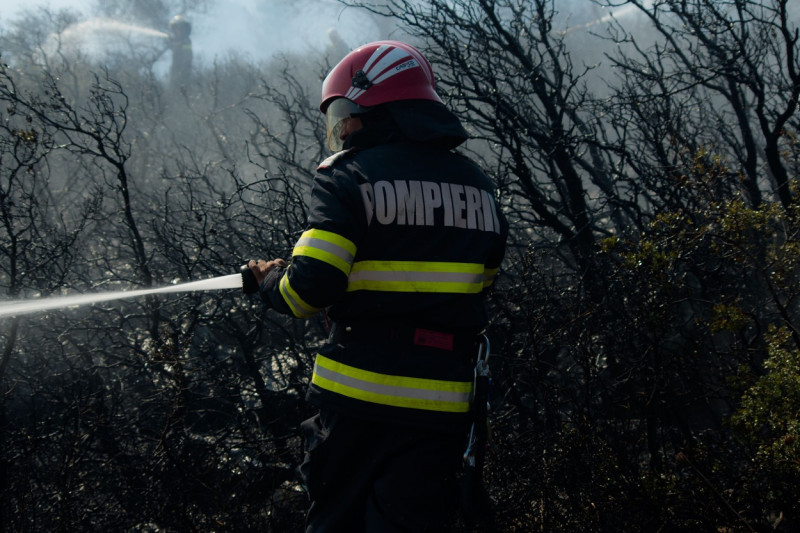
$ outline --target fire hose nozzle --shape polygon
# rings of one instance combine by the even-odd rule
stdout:
[[[242,289],[244,294],[253,294],[259,292],[259,285],[257,280],[247,263],[241,266],[240,270],[242,278]]]

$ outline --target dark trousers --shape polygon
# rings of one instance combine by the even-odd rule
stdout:
[[[458,508],[458,487],[456,478],[467,437],[461,432],[439,432],[364,421],[324,410],[301,424],[306,440],[306,455],[301,471],[311,502],[306,521],[306,533],[375,533],[449,531],[455,520]]]

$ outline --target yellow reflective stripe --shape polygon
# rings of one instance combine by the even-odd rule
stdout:
[[[292,311],[293,315],[299,318],[306,318],[312,316],[321,310],[321,308],[317,308],[310,305],[303,300],[290,285],[287,273],[280,279],[279,290],[284,300]]]
[[[345,275],[349,275],[354,256],[356,252],[356,246],[349,240],[335,233],[311,228],[303,233],[293,249],[292,256],[304,256],[314,258],[329,264],[342,271]]]
[[[396,261],[361,261],[353,264],[348,281],[348,292],[359,290],[371,290],[401,292],[466,293],[479,293],[484,287],[484,265],[476,263]]]
[[[484,280],[483,284],[484,288],[491,286],[497,273],[499,270],[499,268],[495,268],[491,269],[486,269],[484,272]]]
[[[361,369],[338,362],[318,354],[315,363],[312,382],[319,387],[355,399],[390,406],[447,412],[469,412],[473,382],[460,382],[428,379],[382,374]]]

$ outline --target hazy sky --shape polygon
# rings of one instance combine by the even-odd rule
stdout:
[[[377,20],[363,11],[344,7],[335,0],[218,0],[214,9],[203,15],[194,14],[187,17],[192,24],[192,44],[197,64],[210,64],[216,58],[224,59],[231,53],[238,53],[251,60],[269,59],[277,52],[322,50],[330,43],[329,30],[335,29],[349,49],[374,40],[393,37],[385,28],[379,30],[378,23],[387,24],[386,19]],[[91,0],[0,0],[0,26],[15,18],[24,9],[34,9],[47,6],[54,10],[68,8],[82,14],[83,25],[71,32],[72,36],[80,35],[87,42],[80,45],[82,50],[94,53],[109,46],[110,24],[92,18],[91,9],[95,2]],[[635,9],[628,6],[612,9],[602,9],[588,0],[558,0],[559,18],[555,25],[574,30],[600,29],[598,25],[608,21],[612,12],[618,20],[638,18]],[[140,28],[140,36],[146,36],[153,28]],[[149,42],[161,46],[162,40],[151,36]],[[650,5],[653,0],[645,0],[645,5]]]
[[[346,9],[332,0],[322,0],[314,4],[314,10],[308,9],[310,2],[302,2],[254,0],[221,0],[211,12],[204,16],[194,15],[188,18],[192,24],[192,39],[195,56],[198,60],[211,62],[216,57],[225,57],[231,50],[256,60],[271,57],[275,52],[314,49],[321,50],[329,43],[328,31],[334,27],[351,48],[381,37],[374,20],[367,15],[352,9]],[[93,1],[83,0],[0,0],[0,26],[17,17],[20,11],[48,7],[54,10],[68,8],[90,18]]]

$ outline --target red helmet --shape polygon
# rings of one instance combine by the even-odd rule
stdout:
[[[364,45],[352,51],[334,67],[323,82],[320,110],[324,113],[333,99],[343,97],[363,107],[369,107],[392,101],[417,99],[430,100],[442,103],[436,91],[432,67],[425,57],[413,46],[397,41],[379,41]]]

